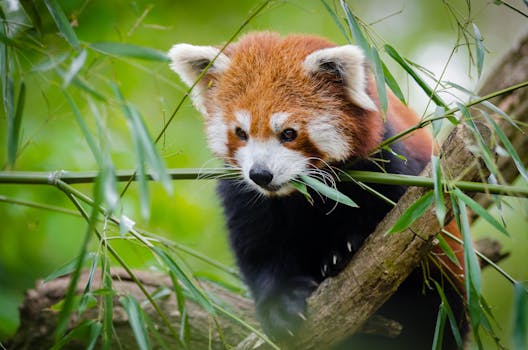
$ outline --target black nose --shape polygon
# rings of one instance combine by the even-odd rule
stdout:
[[[272,180],[273,179],[273,175],[270,170],[266,167],[261,165],[253,165],[253,166],[250,170],[249,175],[250,179],[256,183],[258,185],[264,187],[268,185]]]

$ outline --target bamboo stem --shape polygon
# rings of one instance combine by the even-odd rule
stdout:
[[[98,172],[94,171],[80,172],[68,172],[64,171],[42,172],[4,171],[0,173],[0,184],[35,184],[40,185],[44,184],[55,185],[59,180],[67,184],[83,184],[95,182]],[[434,187],[433,179],[428,177],[375,172],[353,170],[342,176],[340,181],[352,181],[352,179],[359,182],[395,185],[413,186],[430,188]],[[479,192],[521,197],[528,197],[528,189],[518,186],[489,184],[480,182],[458,181],[452,181],[451,185],[467,192]],[[219,177],[226,178],[239,178],[238,171],[228,169],[222,170],[208,169],[180,168],[178,169],[169,169],[168,172],[173,180],[200,180],[215,179]],[[134,170],[122,170],[116,172],[116,179],[121,182],[128,181],[134,173]],[[152,176],[148,173],[148,180],[153,180]]]

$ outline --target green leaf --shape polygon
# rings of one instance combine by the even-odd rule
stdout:
[[[47,7],[57,27],[64,37],[69,44],[76,50],[80,50],[80,43],[77,37],[66,16],[56,0],[44,0]]]
[[[105,293],[103,296],[103,322],[102,327],[103,331],[102,344],[102,349],[108,350],[112,348],[113,320],[113,299],[114,293]],[[112,287],[112,278],[110,268],[110,262],[106,255],[103,255],[102,259],[103,265],[102,274],[103,286],[105,290],[108,290],[113,292]],[[105,245],[105,253],[107,253]]]
[[[368,42],[363,34],[359,25],[357,22],[355,17],[350,10],[347,4],[344,0],[340,0],[341,7],[342,7],[345,13],[347,23],[356,43],[363,51],[367,57],[370,62],[373,62],[372,55]]]
[[[144,350],[148,350],[151,348],[147,330],[145,327],[146,323],[144,320],[143,312],[138,303],[136,299],[130,295],[126,295],[120,299],[120,303],[124,308],[128,316],[130,325],[132,329],[139,349]]]
[[[458,266],[460,266],[460,263],[451,247],[442,235],[436,235],[437,240],[438,238],[439,246],[449,259]]]
[[[482,347],[479,333],[479,329],[482,324],[483,318],[486,322],[485,316],[482,311],[481,304],[481,275],[480,266],[473,246],[466,207],[465,203],[459,198],[452,193],[451,197],[455,213],[458,226],[462,234],[464,244],[464,248],[465,278],[467,301],[470,322],[475,340],[479,346]]]
[[[46,60],[42,61],[31,68],[31,72],[44,72],[48,71],[57,67],[69,57],[69,52],[64,52],[66,53],[59,54],[55,56],[51,56],[46,58]]]
[[[144,218],[148,217],[150,213],[149,203],[150,203],[148,189],[146,163],[150,164],[152,171],[152,176],[155,180],[159,180],[163,185],[167,192],[171,193],[172,189],[171,179],[159,154],[156,149],[154,144],[142,119],[135,107],[125,101],[123,96],[117,85],[112,83],[112,87],[121,105],[124,115],[127,120],[131,133],[138,162],[137,173],[137,179],[139,187],[140,197],[141,211]]]
[[[495,133],[499,138],[501,142],[508,152],[519,172],[526,182],[528,182],[528,173],[525,168],[523,163],[512,144],[511,143],[508,138],[498,124],[485,112],[481,112],[488,122],[492,126]]]
[[[97,341],[101,333],[102,327],[101,323],[99,322],[95,322],[90,325],[90,332],[88,340],[88,344],[86,348],[86,350],[93,350],[97,344]]]
[[[179,312],[181,316],[179,340],[184,347],[185,348],[189,348],[190,334],[190,328],[188,320],[185,302],[186,298],[182,288],[178,281],[175,273],[171,270],[169,273],[173,287],[176,297]]]
[[[42,32],[42,21],[40,16],[40,12],[38,9],[34,0],[20,0],[20,4],[21,4],[31,23],[33,27],[40,36],[41,30]]]
[[[82,50],[77,57],[75,57],[72,61],[68,70],[63,76],[63,84],[62,86],[64,90],[69,84],[70,84],[72,80],[77,74],[84,65],[86,61],[87,56],[87,52],[86,50]]]
[[[485,220],[500,232],[505,235],[509,237],[510,236],[508,232],[503,225],[496,220],[488,211],[470,197],[464,194],[460,189],[456,188],[452,191],[455,196],[461,200],[476,213],[480,217]]]
[[[371,56],[373,61],[373,65],[376,83],[378,96],[382,114],[382,115],[385,120],[386,113],[388,106],[387,94],[385,84],[385,78],[381,60],[377,51],[373,45],[370,49],[371,51]]]
[[[449,109],[447,105],[429,86],[415,71],[407,62],[404,58],[402,58],[396,50],[392,46],[388,45],[384,45],[384,49],[389,55],[392,58],[409,74],[426,94],[430,98],[431,98],[435,104],[443,107]]]
[[[447,315],[444,304],[442,302],[440,305],[436,323],[434,336],[433,341],[432,349],[437,350],[441,350],[444,337],[444,333],[445,323]]]
[[[436,119],[432,121],[432,125],[433,135],[436,138],[439,134],[442,129],[443,119]],[[435,118],[440,117],[442,117],[445,113],[445,108],[437,105],[434,114]]]
[[[434,185],[435,209],[436,216],[442,228],[445,223],[446,209],[443,192],[441,168],[439,158],[435,155],[431,157],[432,172]]]
[[[336,189],[331,187],[320,181],[316,179],[303,174],[299,175],[299,177],[306,185],[310,187],[317,192],[326,197],[339,203],[352,207],[357,208],[358,206],[354,201],[347,196],[343,194]]]
[[[496,163],[494,159],[494,156],[480,133],[471,116],[468,109],[463,105],[457,102],[457,106],[464,116],[466,124],[472,132],[477,142],[480,151],[480,155],[491,174],[495,176],[499,171]]]
[[[454,337],[459,350],[463,348],[463,343],[459,328],[458,322],[454,315],[448,299],[447,299],[443,290],[439,283],[433,280],[438,293],[441,299],[441,301],[444,306],[444,308],[449,320],[452,333]]]
[[[389,230],[386,234],[391,234],[401,232],[405,230],[413,224],[417,219],[423,215],[433,202],[434,198],[434,191],[429,191],[426,193],[405,210],[400,217]]]
[[[527,294],[526,287],[521,283],[516,283],[514,293],[514,305],[513,336],[513,349],[515,350],[528,349],[528,345],[527,341],[528,335],[528,323],[527,319],[528,317],[527,298]]]
[[[159,256],[166,265],[171,272],[173,272],[176,277],[189,291],[195,300],[197,302],[207,311],[210,313],[214,313],[214,308],[209,299],[203,292],[202,290],[198,288],[192,280],[182,268],[164,251],[157,247],[153,247],[151,248],[157,256]]]
[[[12,120],[8,120],[8,165],[13,168],[16,160],[16,156],[18,151],[18,147],[20,138],[20,130],[22,117],[25,101],[25,94],[26,90],[24,81],[20,85],[17,106]]]
[[[323,0],[321,0],[325,8],[332,18],[334,22],[340,30],[343,35],[347,40],[350,44],[350,39],[348,34],[346,30],[335,11]]]
[[[42,280],[46,283],[55,279],[59,277],[67,275],[73,272],[78,264],[79,264],[79,256],[77,256],[51,273]],[[81,263],[84,267],[84,263],[90,258],[94,258],[95,254],[90,252],[84,256],[84,261]]]
[[[314,202],[305,184],[301,182],[295,181],[291,181],[290,183],[292,186],[293,187],[302,194],[303,194],[310,204],[313,205]]]
[[[84,339],[88,336],[90,344],[93,337],[98,334],[91,334],[97,332],[97,322],[93,320],[87,320],[89,321],[84,321],[79,324],[73,329],[69,332],[63,337],[57,340],[54,345],[49,350],[59,350],[74,340],[80,340]]]
[[[385,81],[389,87],[399,100],[405,105],[407,105],[404,95],[399,86],[399,85],[384,62],[382,60],[381,62],[385,79]]]
[[[481,76],[484,59],[485,47],[484,49],[483,40],[480,31],[475,23],[472,23],[474,34],[476,45],[477,68],[479,78]]]
[[[106,102],[107,100],[105,96],[96,90],[78,76],[75,76],[72,81],[72,84],[87,93],[101,101]]]
[[[111,42],[99,42],[90,44],[90,48],[94,49],[94,50],[107,55],[123,57],[128,57],[156,61],[169,62],[170,60],[168,56],[164,53],[160,51],[150,48],[131,44]]]
[[[87,125],[83,118],[79,109],[74,101],[65,89],[63,93],[71,108],[78,124],[80,127],[84,137],[93,155],[99,166],[103,165],[102,164],[101,152],[89,130]]]
[[[520,132],[525,133],[510,116],[502,110],[496,106],[488,100],[480,101],[480,104],[488,108],[502,117]],[[457,89],[458,90],[463,92],[471,97],[473,99],[480,97],[476,95],[471,91],[455,83],[448,81],[447,84]]]

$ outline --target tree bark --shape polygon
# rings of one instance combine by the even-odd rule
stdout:
[[[426,189],[413,187],[409,189],[396,206],[378,226],[344,271],[337,276],[326,280],[308,300],[308,318],[298,338],[297,347],[301,349],[326,348],[357,331],[384,333],[398,334],[398,325],[395,321],[373,318],[368,320],[434,245],[434,236],[440,229],[432,207],[410,229],[398,234],[387,236],[386,232],[406,208],[425,193]],[[49,348],[53,343],[52,335],[57,319],[57,313],[51,306],[57,303],[65,294],[70,278],[65,276],[46,283],[38,282],[36,288],[27,292],[25,300],[20,310],[21,324],[17,334],[9,343],[9,349],[34,349]],[[224,317],[216,317],[216,322],[222,330],[222,338],[217,331],[215,320],[192,301],[186,300],[191,334],[190,349],[214,348],[219,350],[228,344],[240,350],[266,348],[262,340],[253,334],[247,337],[247,329]],[[471,133],[461,127],[457,127],[442,146],[441,159],[443,169],[448,169],[453,174],[463,174],[461,180],[482,181],[485,168],[468,148],[468,141],[472,139]],[[480,90],[481,95],[528,79],[528,35],[519,43],[495,68]],[[516,120],[528,121],[528,89],[521,89],[497,98],[492,102]],[[203,286],[245,319],[249,324],[256,325],[251,301],[210,284]],[[128,325],[128,317],[115,296],[113,313],[116,341],[120,342],[122,348],[136,348],[133,332]],[[145,299],[141,292],[124,270],[112,270],[113,288],[120,293],[130,293],[140,301]],[[525,164],[528,159],[528,137],[497,117]],[[175,329],[180,332],[181,318],[174,295],[166,297],[157,301]],[[151,294],[161,286],[171,287],[171,282],[165,277],[143,272],[135,272]],[[147,305],[145,310],[152,318],[165,342],[172,348],[179,343],[164,327],[151,306]],[[506,181],[510,182],[518,175],[511,158],[503,157],[497,161]],[[83,319],[97,318],[99,310],[91,308],[80,317],[74,317],[69,326],[73,326]],[[78,293],[83,290],[88,275],[84,273],[78,285]],[[484,205],[491,203],[487,196],[480,196],[479,201]],[[80,348],[78,343],[71,343],[66,349]],[[430,175],[430,166],[424,170],[424,175]],[[483,126],[482,133],[491,137]]]

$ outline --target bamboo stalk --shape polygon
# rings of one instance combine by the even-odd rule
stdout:
[[[35,184],[40,185],[44,184],[55,185],[59,180],[67,184],[83,184],[95,182],[98,171],[74,172],[61,171],[47,172],[5,171],[0,173],[0,184]],[[434,188],[433,179],[428,177],[354,170],[355,171],[348,171],[346,175],[341,176],[340,181],[355,181],[380,184],[413,186],[430,188]],[[468,192],[479,192],[520,197],[528,197],[528,189],[518,186],[490,184],[480,182],[458,181],[451,181],[450,185]],[[235,178],[239,177],[237,171],[228,169],[223,170],[211,169],[180,168],[178,169],[169,169],[168,172],[173,180],[200,180],[215,179],[219,177],[226,178]],[[134,170],[121,170],[116,172],[116,179],[121,182],[128,181],[134,173]],[[153,180],[152,176],[148,173],[148,180]]]

